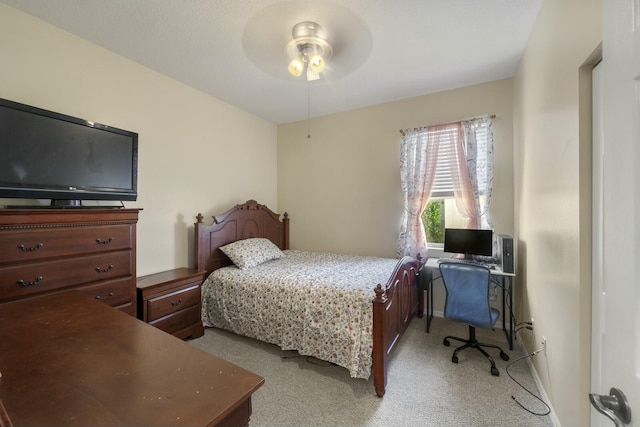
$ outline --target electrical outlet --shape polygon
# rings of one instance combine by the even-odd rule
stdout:
[[[536,337],[535,334],[536,332],[534,328],[535,324],[535,321],[533,317],[531,317],[530,322],[530,329],[532,332],[534,340],[534,342]]]

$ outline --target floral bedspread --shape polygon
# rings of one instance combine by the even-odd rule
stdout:
[[[278,345],[284,350],[296,350],[303,355],[308,355],[337,364],[348,369],[352,377],[368,379],[371,373],[373,337],[372,300],[375,296],[374,289],[377,284],[386,285],[397,263],[397,259],[287,250],[285,258],[269,261],[247,270],[241,270],[234,266],[224,267],[213,272],[204,282],[202,288],[202,318],[205,326],[225,329],[235,333]],[[350,279],[345,282],[345,272]]]

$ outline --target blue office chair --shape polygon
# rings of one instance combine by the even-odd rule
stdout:
[[[469,339],[450,336],[445,337],[442,343],[446,346],[450,346],[449,340],[456,340],[465,344],[455,349],[452,358],[452,363],[458,363],[458,353],[465,348],[474,348],[481,352],[491,363],[491,374],[499,377],[499,372],[492,357],[482,347],[499,349],[502,360],[509,361],[509,356],[497,345],[481,343],[476,340],[475,328],[493,328],[500,315],[499,310],[491,307],[489,298],[490,276],[490,269],[484,265],[468,263],[443,261],[439,264],[439,268],[446,292],[444,317],[449,320],[467,323],[469,327]]]

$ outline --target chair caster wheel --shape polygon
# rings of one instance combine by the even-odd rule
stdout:
[[[494,376],[499,376],[499,373],[498,369],[494,366],[492,366],[491,369],[491,374]]]
[[[458,362],[458,357],[456,356],[452,356],[452,362],[457,364]]]
[[[509,358],[508,354],[507,354],[503,352],[501,352],[500,355],[501,359],[508,362]]]
[[[449,340],[445,339],[443,341],[443,345],[449,347],[450,345],[450,344]]]

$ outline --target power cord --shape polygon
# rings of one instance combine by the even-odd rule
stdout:
[[[523,322],[516,324],[515,314],[513,312],[510,302],[512,290],[513,286],[506,286],[498,279],[492,279],[492,284],[496,287],[500,288],[506,293],[504,296],[505,302],[504,300],[505,305],[509,310],[512,314],[511,315],[511,322],[515,325],[514,334],[514,338],[517,331],[518,333],[518,327],[524,324],[530,325],[528,327],[525,326],[520,328],[521,329],[525,328],[526,329],[532,330],[532,322]]]
[[[511,397],[521,408],[534,415],[539,416],[545,416],[551,413],[551,408],[538,396],[528,389],[513,377],[513,375],[509,372],[509,368],[516,363],[527,358],[535,356],[538,353],[544,350],[544,347],[531,353],[524,355],[508,364],[505,369],[510,378],[525,391],[538,400],[547,408],[545,412],[538,413],[533,411],[526,407],[513,395]],[[511,319],[512,323],[514,326],[514,330],[512,331],[514,339],[516,338],[516,334],[523,329],[533,331],[533,322],[521,322],[516,324],[515,314],[511,314]],[[509,309],[512,309],[509,303],[510,299],[509,297],[512,290],[512,288],[508,288],[496,280],[493,282],[494,286],[501,288],[508,293],[505,297],[505,302]]]
[[[515,317],[514,315],[513,319],[515,326],[515,332],[513,333],[517,334],[520,330],[524,329],[533,331],[532,322],[521,322],[517,324],[515,324]]]
[[[337,366],[335,363],[318,359],[312,356],[296,354],[291,355],[285,355],[281,356],[281,359],[285,360],[289,359],[302,358],[308,363],[319,366],[324,367]]]
[[[513,377],[513,375],[509,372],[509,368],[516,363],[527,358],[532,357],[544,350],[544,347],[533,352],[520,357],[517,359],[511,362],[506,366],[505,370],[511,379],[524,390],[532,396],[538,400],[547,408],[545,412],[536,412],[526,407],[513,395],[511,397],[513,401],[518,404],[521,408],[534,415],[539,416],[545,416],[550,414],[551,410],[549,406],[538,396],[528,389]],[[532,328],[524,326],[527,330]]]

